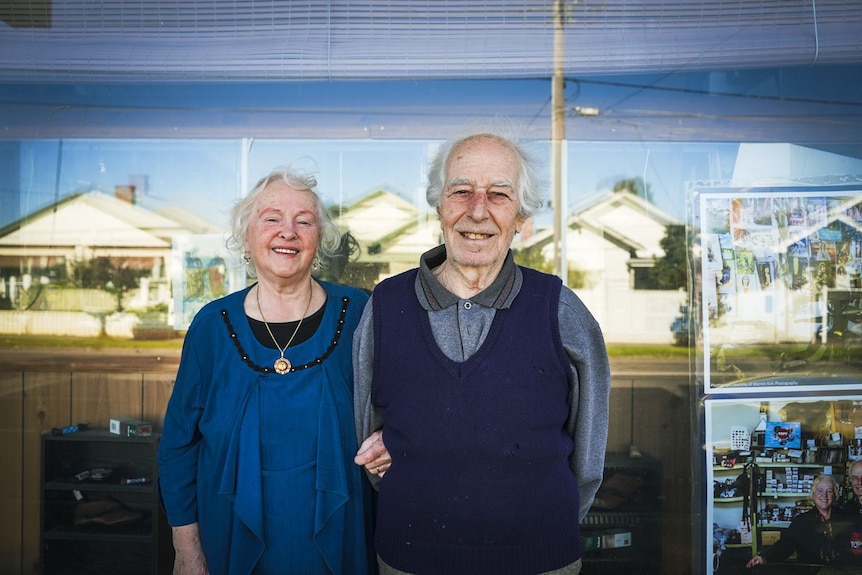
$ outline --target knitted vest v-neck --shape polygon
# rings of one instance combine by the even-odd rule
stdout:
[[[374,291],[374,373],[371,395],[384,420],[384,440],[394,462],[380,484],[376,538],[377,552],[388,565],[400,570],[419,574],[538,573],[571,564],[581,556],[578,521],[579,498],[576,482],[567,460],[573,446],[563,427],[568,414],[568,365],[559,335],[558,313],[560,279],[523,268],[523,287],[510,308],[498,310],[488,336],[476,353],[463,363],[448,359],[435,343],[427,313],[418,302],[414,292],[415,270],[382,282]]]

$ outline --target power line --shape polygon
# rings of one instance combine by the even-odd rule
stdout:
[[[572,78],[572,81],[581,83],[644,90],[662,91],[671,92],[713,96],[720,96],[745,99],[789,102],[825,105],[833,105],[857,107],[862,107],[862,102],[858,102],[838,100],[828,100],[813,98],[805,98],[765,95],[729,92],[702,90],[664,86],[658,86],[654,84],[644,84]]]

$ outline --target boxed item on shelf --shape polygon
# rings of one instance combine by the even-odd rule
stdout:
[[[145,421],[136,419],[119,418],[115,419],[111,419],[109,429],[110,433],[126,437],[147,437],[152,435],[152,423]]]
[[[626,547],[630,547],[632,543],[632,535],[631,530],[622,528],[606,529],[602,533],[602,548],[605,549]]]

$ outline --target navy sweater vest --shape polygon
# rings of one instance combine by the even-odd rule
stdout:
[[[374,290],[374,372],[371,395],[384,420],[384,439],[393,461],[380,485],[375,545],[383,561],[399,570],[420,574],[533,574],[564,567],[581,557],[578,520],[579,498],[576,481],[567,461],[574,445],[563,427],[568,416],[569,368],[559,335],[557,315],[561,282],[556,277],[523,268],[524,284],[512,307],[497,312],[487,338],[474,356],[463,362],[450,361],[435,343],[427,313],[418,303],[414,292],[415,270],[384,281]]]

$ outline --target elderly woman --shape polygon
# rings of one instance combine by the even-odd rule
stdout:
[[[252,286],[209,303],[197,314],[188,330],[172,396],[168,405],[159,452],[160,486],[176,552],[174,574],[363,574],[368,572],[366,481],[351,461],[357,445],[353,429],[351,338],[368,297],[363,291],[314,280],[311,270],[338,245],[339,234],[317,194],[315,178],[278,169],[259,181],[252,191],[235,205],[231,215],[232,233],[227,245],[243,254],[249,275],[258,279]]]
[[[830,475],[821,475],[812,482],[810,497],[815,507],[796,516],[774,545],[765,549],[746,564],[750,567],[783,561],[795,552],[799,563],[806,564],[832,564],[841,562],[847,535],[841,521],[833,511],[837,488],[834,478]]]

